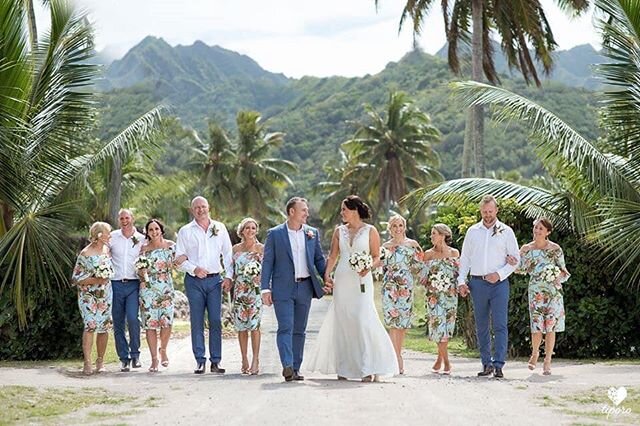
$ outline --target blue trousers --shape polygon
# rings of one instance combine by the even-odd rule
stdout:
[[[132,358],[140,358],[140,332],[139,309],[139,280],[133,280],[125,282],[114,280],[112,283],[113,299],[112,304],[112,317],[113,321],[115,345],[118,356],[121,361],[128,361]],[[129,343],[127,340],[125,330],[125,322],[128,327],[129,337]]]
[[[299,371],[302,364],[307,323],[313,292],[311,278],[296,284],[289,298],[273,300],[274,309],[278,323],[277,336],[277,345],[282,366],[285,367],[292,366],[295,371]]]
[[[202,279],[186,274],[185,279],[186,294],[189,302],[190,310],[191,334],[192,349],[195,358],[198,363],[205,363],[206,357],[204,331],[204,316],[206,308],[209,325],[209,349],[210,361],[213,363],[220,363],[222,354],[222,329],[221,316],[222,290],[221,279],[219,275]]]
[[[479,278],[472,278],[469,285],[473,302],[477,334],[477,340],[483,366],[488,366],[492,365],[496,368],[503,368],[508,350],[508,319],[509,285],[508,279],[492,284]],[[494,350],[492,355],[490,327],[490,320],[494,338]]]

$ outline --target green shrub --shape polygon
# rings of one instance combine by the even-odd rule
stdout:
[[[637,329],[640,322],[640,295],[623,282],[615,282],[616,265],[601,263],[596,255],[596,248],[580,240],[573,234],[554,231],[549,237],[563,248],[568,269],[572,275],[564,287],[564,300],[566,316],[566,331],[557,334],[555,353],[561,357],[581,358],[598,357],[606,358],[637,357],[640,350],[640,334]],[[509,333],[510,356],[527,356],[531,352],[527,292],[529,276],[511,275],[510,280]],[[455,248],[461,249],[463,240],[468,227],[480,220],[477,203],[467,203],[463,205],[439,207],[427,223],[420,226],[419,241],[424,248],[430,247],[429,235],[432,225],[439,222],[447,224],[452,229]],[[499,219],[513,228],[520,245],[532,240],[532,221],[521,214],[521,209],[508,199],[500,202]],[[475,336],[474,323],[468,319],[472,303],[460,303],[456,328],[471,348],[475,348]]]
[[[16,311],[10,292],[5,290],[0,297],[0,360],[36,360],[79,357],[82,353],[81,342],[83,324],[77,303],[77,291],[69,285],[65,285],[50,292],[42,292],[33,300],[29,300],[29,305],[33,308],[26,328],[19,329]],[[80,245],[82,241],[70,240],[69,244],[74,247]],[[68,266],[66,275],[71,278],[72,266]]]

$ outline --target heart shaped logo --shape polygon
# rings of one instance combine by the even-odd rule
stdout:
[[[621,386],[620,388],[610,387],[608,390],[608,396],[609,398],[615,406],[618,406],[627,396],[627,392],[626,388]]]

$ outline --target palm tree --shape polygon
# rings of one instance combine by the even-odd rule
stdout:
[[[202,169],[200,182],[202,187],[206,188],[206,192],[212,201],[212,207],[215,213],[219,214],[228,210],[233,206],[237,192],[237,188],[233,176],[235,172],[235,166],[237,159],[232,142],[223,128],[213,120],[208,120],[208,138],[205,142],[200,139],[196,132],[193,132],[193,137],[200,146],[194,150],[198,157],[197,162],[204,160],[204,165]]]
[[[392,206],[411,190],[431,182],[442,180],[442,175],[438,172],[439,158],[432,145],[440,141],[440,133],[431,123],[429,116],[415,107],[403,92],[391,92],[387,103],[385,115],[380,115],[369,105],[364,106],[368,119],[368,123],[353,123],[358,127],[353,138],[343,143],[342,147],[355,165],[370,165],[361,168],[360,172],[365,180],[365,198],[375,201],[375,211],[387,214]]]
[[[216,213],[234,217],[238,215],[250,215],[260,221],[272,223],[281,218],[280,210],[273,204],[281,196],[283,188],[294,185],[288,174],[298,171],[295,164],[286,160],[268,157],[271,151],[283,143],[284,133],[279,132],[269,133],[261,122],[261,114],[254,111],[239,111],[236,118],[237,128],[237,141],[230,139],[227,132],[212,119],[209,123],[209,139],[206,144],[201,142],[201,148],[196,150],[200,158],[206,160],[201,175],[201,181],[210,199],[212,208]]]
[[[23,0],[0,0],[0,19],[2,39],[0,46],[0,205],[3,214],[0,229],[0,296],[10,295],[17,310],[19,323],[24,326],[38,299],[47,294],[53,287],[68,282],[64,272],[72,263],[73,254],[67,240],[75,215],[77,191],[80,182],[98,165],[114,156],[123,155],[137,148],[136,140],[147,135],[159,119],[159,109],[154,109],[137,120],[118,136],[95,150],[89,139],[78,135],[90,134],[95,114],[95,97],[89,89],[97,70],[88,61],[93,54],[93,32],[84,15],[79,13],[65,0],[50,1],[51,28],[34,51],[29,47]]]
[[[551,54],[557,46],[547,19],[539,0],[441,0],[441,5],[448,45],[448,60],[450,69],[456,74],[460,74],[459,45],[467,45],[471,39],[472,79],[479,82],[483,82],[483,75],[494,84],[500,81],[494,65],[494,53],[490,36],[492,31],[497,32],[501,39],[501,46],[510,67],[518,69],[528,83],[532,79],[540,87],[540,82],[535,64],[530,51],[531,45],[536,59],[542,66],[543,72],[549,73],[553,63]],[[471,176],[471,159],[475,156],[475,176],[484,177],[486,173],[485,167],[483,135],[484,131],[484,113],[481,105],[475,105],[468,113],[463,154],[462,177]],[[399,24],[399,31],[407,18],[411,18],[415,45],[415,38],[420,35],[423,23],[436,0],[407,0]],[[589,0],[557,0],[558,5],[563,9],[578,14],[588,9]]]
[[[482,194],[491,193],[503,198],[512,198],[526,208],[524,212],[533,218],[545,213],[559,225],[575,231],[603,248],[594,252],[620,264],[619,277],[626,276],[636,287],[640,285],[640,146],[639,131],[640,113],[637,107],[640,67],[640,5],[636,0],[596,0],[596,6],[609,17],[600,23],[604,38],[603,52],[613,63],[598,65],[597,71],[610,89],[605,92],[600,115],[604,134],[608,135],[605,141],[588,141],[551,112],[527,99],[503,89],[475,82],[457,83],[455,87],[467,105],[491,105],[495,110],[494,118],[500,121],[518,119],[529,125],[538,155],[555,182],[550,188],[529,187],[492,179],[463,179],[447,182],[436,188],[425,188],[411,195],[417,206],[433,202],[449,202],[463,198],[478,199]]]
[[[332,165],[335,160],[327,162],[323,168],[327,177],[326,181],[319,182],[315,187],[314,192],[322,196],[322,202],[319,211],[319,215],[328,232],[333,232],[332,226],[340,222],[340,207],[341,203],[348,195],[363,193],[366,185],[364,178],[371,165],[362,163],[358,164],[346,152],[339,149],[340,161],[337,166]]]
[[[295,163],[282,159],[267,157],[272,150],[282,145],[285,134],[280,132],[267,133],[265,126],[260,123],[261,119],[260,113],[253,111],[240,111],[236,118],[238,134],[238,141],[236,147],[236,171],[235,178],[239,196],[240,208],[243,214],[250,214],[257,219],[271,223],[281,218],[281,210],[274,203],[279,197],[283,189],[294,184],[287,173],[295,173],[298,169]]]

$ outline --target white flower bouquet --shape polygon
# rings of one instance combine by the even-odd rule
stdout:
[[[430,274],[428,279],[430,286],[437,292],[445,292],[450,290],[452,284],[450,279],[443,271],[439,271],[436,273]]]
[[[551,283],[556,283],[557,280],[561,274],[561,271],[559,267],[555,265],[546,265],[541,274],[543,280],[546,282]]]
[[[97,266],[94,275],[97,278],[104,279],[108,279],[112,278],[115,274],[115,272],[111,264],[106,262],[103,262]]]
[[[261,263],[257,261],[253,260],[248,262],[247,262],[242,269],[242,274],[247,276],[254,277],[259,276],[261,273]]]
[[[363,271],[371,269],[373,264],[373,260],[371,255],[365,252],[355,252],[351,254],[348,260],[349,265],[355,272],[359,273]],[[360,288],[362,293],[366,292],[364,283],[360,280]]]
[[[138,270],[145,270],[145,275],[141,278],[146,282],[150,281],[148,275],[146,271],[147,270],[151,267],[151,260],[147,257],[144,255],[140,255],[137,259],[135,263],[135,268]]]

